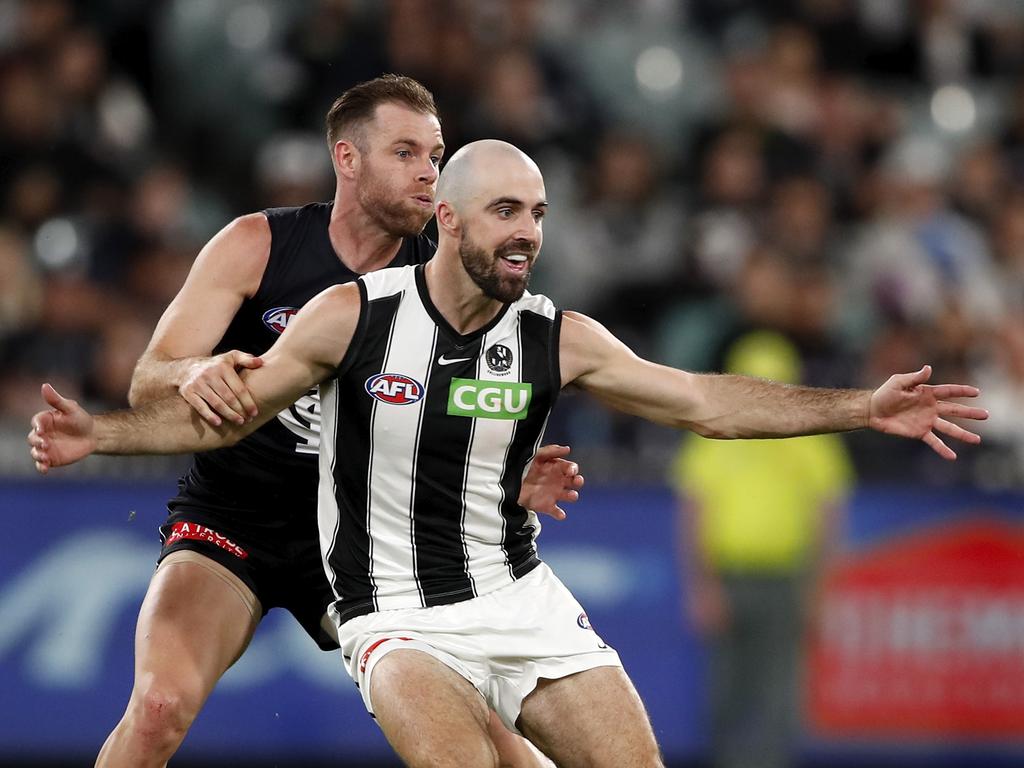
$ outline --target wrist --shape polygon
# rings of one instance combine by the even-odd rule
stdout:
[[[92,418],[90,434],[87,439],[91,442],[90,453],[107,454],[115,453],[118,447],[116,444],[115,435],[110,418],[106,415],[97,415]]]

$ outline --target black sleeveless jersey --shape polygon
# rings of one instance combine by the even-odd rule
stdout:
[[[316,388],[233,447],[196,454],[189,470],[179,481],[180,495],[170,502],[170,510],[196,507],[236,518],[240,524],[281,522],[297,514],[315,515],[320,418],[319,397]],[[284,330],[290,318],[309,300],[328,287],[356,280],[360,276],[342,264],[330,241],[328,229],[333,203],[316,203],[297,208],[281,208],[265,210],[272,237],[268,262],[257,293],[243,302],[213,353],[235,349],[258,355],[265,353]],[[436,245],[426,236],[405,239],[390,266],[397,267],[423,263],[433,255]]]

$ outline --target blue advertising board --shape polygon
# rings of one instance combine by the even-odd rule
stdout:
[[[43,759],[88,764],[123,711],[132,683],[134,621],[154,565],[169,483],[70,482],[49,478],[39,481],[0,483],[0,507],[5,530],[0,556],[0,728],[0,762],[16,764]],[[585,606],[593,627],[618,650],[646,705],[667,758],[677,764],[698,758],[706,747],[702,645],[685,627],[676,561],[672,495],[665,487],[588,487],[564,523],[545,519],[540,552]],[[246,763],[278,757],[337,764],[387,764],[392,752],[365,710],[337,655],[318,651],[288,614],[274,610],[262,624],[247,652],[217,687],[179,752],[183,759]],[[904,489],[858,492],[851,510],[851,545],[866,549],[896,534],[981,512],[1022,520],[1021,496],[918,492]],[[815,744],[838,762],[846,754],[863,754],[863,744]],[[988,754],[982,745],[945,747],[967,761]],[[893,743],[871,755],[908,754]]]

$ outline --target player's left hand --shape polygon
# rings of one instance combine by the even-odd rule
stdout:
[[[969,444],[978,444],[981,440],[979,435],[950,422],[949,418],[984,420],[988,418],[988,412],[983,409],[952,402],[950,398],[972,398],[978,396],[979,390],[974,386],[954,384],[927,385],[933,369],[926,365],[917,372],[893,375],[871,395],[869,407],[869,427],[884,433],[922,440],[944,459],[953,460],[958,456],[939,438],[939,433]]]
[[[535,455],[523,480],[518,503],[525,508],[548,515],[557,520],[565,520],[566,512],[559,506],[559,502],[576,502],[579,497],[578,490],[584,486],[584,479],[576,463],[564,458],[571,451],[568,446],[548,445],[540,448]]]

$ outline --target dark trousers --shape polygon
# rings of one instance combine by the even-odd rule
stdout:
[[[799,730],[799,674],[805,622],[804,600],[806,583],[802,575],[730,575],[723,576],[723,585],[730,602],[731,620],[723,633],[711,641],[711,684],[713,764],[718,768],[787,768],[795,764],[795,753]]]

